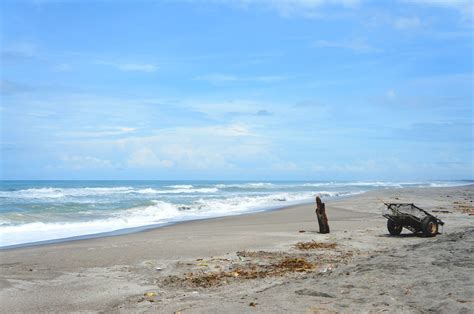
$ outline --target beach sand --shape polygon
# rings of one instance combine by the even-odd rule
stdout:
[[[445,188],[385,189],[337,200],[325,201],[331,230],[331,234],[319,234],[313,203],[266,212],[183,223],[132,234],[27,247],[0,251],[1,274],[0,285],[1,312],[65,312],[76,311],[99,312],[160,312],[164,313],[245,312],[299,312],[303,313],[338,312],[413,312],[438,311],[448,313],[470,313],[474,307],[474,215],[474,186]],[[400,237],[387,236],[386,219],[381,216],[383,205],[381,201],[412,202],[436,215],[445,222],[443,234],[430,238],[415,236],[405,230]],[[302,241],[316,248],[305,250],[294,246]]]

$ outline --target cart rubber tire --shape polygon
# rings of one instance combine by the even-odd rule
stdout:
[[[422,222],[422,231],[424,236],[429,237],[435,237],[438,232],[438,224],[436,220],[431,217],[425,217]]]
[[[403,227],[400,225],[396,224],[393,220],[389,219],[387,221],[387,228],[390,234],[393,235],[400,235],[401,232]]]

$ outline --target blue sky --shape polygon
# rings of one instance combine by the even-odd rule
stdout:
[[[397,1],[313,0],[102,1],[6,0],[1,2],[1,170],[3,179],[219,179],[256,180],[393,180],[473,179],[473,3],[469,0],[401,0]]]

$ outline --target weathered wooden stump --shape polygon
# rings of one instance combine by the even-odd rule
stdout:
[[[330,230],[326,213],[325,209],[325,205],[321,200],[319,196],[317,196],[316,199],[316,209],[315,211],[317,216],[319,227],[320,233],[327,234],[325,233],[330,233]]]

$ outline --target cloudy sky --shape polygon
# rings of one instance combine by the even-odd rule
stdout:
[[[5,179],[231,179],[250,180],[392,180],[473,179],[473,3],[469,0],[398,0],[390,1],[312,0],[102,1],[6,0],[1,2],[1,176]]]

